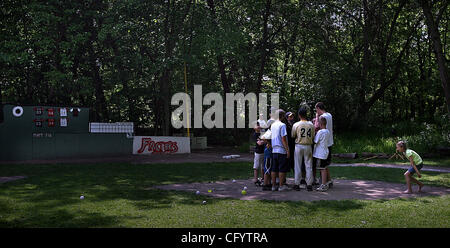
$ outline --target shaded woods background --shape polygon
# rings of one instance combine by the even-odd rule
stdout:
[[[1,4],[0,83],[0,95],[2,103],[29,104],[79,105],[93,108],[91,121],[133,121],[137,129],[137,134],[169,135],[186,131],[173,129],[170,122],[171,113],[177,106],[169,106],[173,93],[185,91],[185,67],[189,94],[193,95],[193,84],[202,84],[204,93],[251,92],[280,92],[280,106],[286,110],[295,112],[301,102],[313,107],[317,101],[323,101],[334,116],[335,127],[339,132],[375,129],[394,134],[401,123],[410,128],[425,122],[439,125],[448,115],[449,94],[448,83],[450,8],[447,1],[409,1],[405,0],[385,1],[352,0],[334,1],[217,0],[149,1],[140,0],[118,1],[21,1],[3,0]],[[247,142],[251,129],[203,129],[192,130],[196,136],[208,135],[208,143],[236,144],[241,141]]]

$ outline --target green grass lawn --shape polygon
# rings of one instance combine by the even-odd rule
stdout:
[[[387,135],[383,135],[380,130],[373,130],[370,132],[357,132],[335,133],[334,136],[333,153],[356,153],[360,154],[364,152],[375,153],[382,153],[391,154],[395,153],[396,148],[396,144],[400,139],[408,141],[408,148],[412,149],[422,155],[431,153],[435,155],[439,154],[435,148],[439,145],[432,142],[437,138],[435,137],[426,137],[424,138],[422,134],[418,132],[413,135],[404,135],[403,137],[399,137]],[[440,146],[449,146],[449,144],[440,144]],[[448,162],[447,165],[450,165]]]
[[[0,184],[0,227],[446,227],[450,227],[450,196],[373,201],[353,200],[305,202],[280,202],[261,200],[246,201],[234,199],[220,199],[201,196],[186,192],[168,191],[153,189],[147,190],[150,186],[160,184],[212,181],[249,178],[253,175],[250,163],[232,163],[194,164],[176,164],[134,165],[129,164],[27,165],[0,165],[0,176],[10,176],[25,175],[26,179]],[[404,183],[403,170],[380,168],[351,168],[331,167],[331,171],[333,178],[350,179],[364,179]],[[422,181],[429,185],[450,187],[450,175],[423,171]],[[85,200],[78,199],[83,193]],[[204,200],[208,201],[206,205],[200,204]]]
[[[386,153],[391,154],[395,152],[396,147],[397,139],[392,137],[383,137],[378,134],[374,133],[365,134],[355,133],[345,133],[341,134],[337,133],[334,138],[333,153],[355,153],[361,154],[362,152],[379,153]]]

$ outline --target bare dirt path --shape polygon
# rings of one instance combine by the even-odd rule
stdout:
[[[304,201],[335,200],[358,199],[365,200],[388,199],[430,196],[441,196],[450,194],[450,188],[425,186],[422,193],[417,193],[417,188],[413,186],[414,194],[406,194],[402,193],[405,189],[405,184],[391,183],[377,181],[355,180],[334,180],[334,187],[325,192],[313,191],[309,192],[304,189],[297,191],[292,190],[285,192],[262,191],[262,187],[253,186],[252,179],[247,180],[235,180],[235,183],[231,180],[208,183],[175,184],[167,185],[160,185],[152,187],[157,189],[186,191],[195,194],[198,190],[201,195],[222,198],[232,198],[244,200],[264,200],[287,201]],[[293,178],[288,178],[287,183],[293,185]],[[241,192],[244,187],[248,187],[244,196]]]
[[[386,168],[395,168],[408,170],[407,169],[411,166],[407,165],[389,164],[385,164],[365,163],[356,163],[346,164],[342,163],[336,164],[338,163],[333,163],[329,166],[340,167],[376,167],[381,168],[379,167]],[[450,173],[450,168],[446,167],[429,166],[425,165],[421,170],[422,171],[428,171],[446,173]]]

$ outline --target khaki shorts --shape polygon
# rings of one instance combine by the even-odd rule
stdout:
[[[258,169],[263,168],[264,162],[264,153],[258,154],[260,153],[254,153],[254,164],[253,169]]]

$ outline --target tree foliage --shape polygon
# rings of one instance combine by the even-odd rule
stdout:
[[[194,0],[64,1],[6,0],[1,2],[0,95],[2,103],[33,104],[78,105],[92,107],[94,121],[134,121],[136,126],[150,134],[167,135],[176,132],[170,125],[171,110],[170,99],[175,92],[185,92],[184,76],[186,71],[189,94],[195,84],[201,84],[204,92],[245,92],[280,92],[281,107],[294,112],[300,104],[307,104],[312,108],[317,101],[323,101],[333,115],[337,130],[387,125],[402,121],[432,121],[434,116],[446,113],[448,103],[444,89],[448,82],[444,82],[441,75],[443,68],[448,70],[448,64],[450,7],[446,1],[430,1],[426,13],[423,8],[423,1],[367,1],[343,0],[321,1],[233,0]],[[436,41],[440,42],[442,51],[436,51]],[[430,33],[429,22],[436,25]],[[235,137],[243,130],[233,130]],[[443,56],[437,61],[437,53]],[[206,133],[210,130],[197,130]]]

